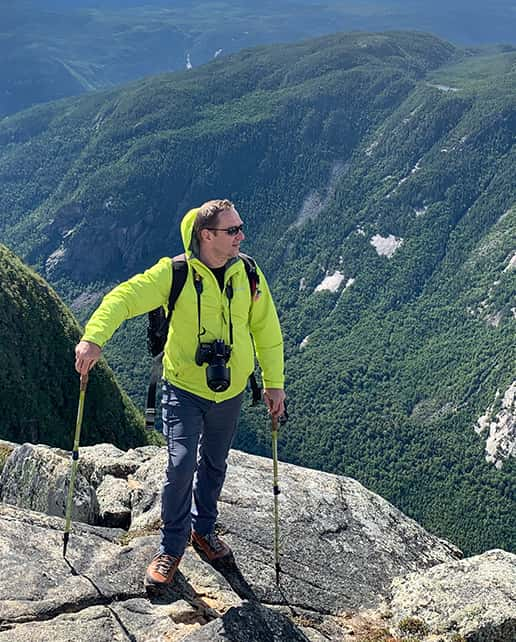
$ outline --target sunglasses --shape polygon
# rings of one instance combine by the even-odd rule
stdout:
[[[204,228],[213,231],[223,231],[227,233],[228,235],[232,236],[236,236],[238,233],[243,231],[243,229],[244,225],[242,223],[241,225],[228,227],[229,228]]]

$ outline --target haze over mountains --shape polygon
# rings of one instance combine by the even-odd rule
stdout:
[[[438,0],[434,2],[387,0],[371,3],[344,3],[338,0],[321,3],[315,0],[304,0],[216,2],[97,2],[85,0],[40,3],[29,0],[14,3],[2,0],[0,4],[0,58],[2,62],[0,73],[0,117],[37,103],[111,86],[151,74],[183,69],[256,45],[293,41],[340,31],[373,31],[411,29],[429,32],[458,44],[481,45],[496,43],[515,44],[516,18],[511,0],[492,0],[488,3],[478,0]]]
[[[428,35],[401,32],[390,34],[340,34],[291,45],[280,45],[243,52],[188,71],[146,79],[120,88],[40,106],[0,121],[0,236],[51,281],[83,320],[111,283],[180,250],[177,223],[186,209],[215,195],[233,198],[247,225],[247,249],[268,273],[285,331],[291,420],[280,441],[281,455],[285,460],[355,477],[426,526],[471,553],[495,546],[511,549],[516,541],[511,425],[501,431],[489,463],[477,420],[485,414],[494,424],[514,408],[502,406],[514,378],[516,205],[515,180],[515,52],[508,50],[478,55]],[[142,324],[131,323],[116,336],[107,354],[132,398],[141,399],[147,368]],[[268,429],[261,409],[246,412],[237,445],[258,454],[268,453]]]

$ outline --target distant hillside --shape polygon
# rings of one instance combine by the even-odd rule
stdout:
[[[246,248],[266,270],[278,304],[285,333],[291,419],[281,436],[280,453],[288,461],[355,477],[425,525],[470,553],[498,546],[511,550],[516,540],[515,461],[503,444],[514,442],[510,406],[494,459],[486,460],[486,432],[478,434],[480,416],[501,417],[504,396],[514,380],[516,163],[515,52],[475,56],[425,34],[341,34],[288,46],[262,47],[183,73],[159,76],[112,91],[35,108],[0,122],[0,235],[53,282],[83,319],[112,283],[180,249],[177,223],[187,208],[217,194],[234,199],[246,223]],[[128,323],[108,348],[110,360],[133,399],[141,399],[147,366],[142,323]],[[262,409],[245,413],[237,445],[257,454],[268,453],[270,432]]]
[[[37,442],[68,448],[72,447],[77,409],[79,378],[73,367],[73,349],[81,333],[72,316],[50,287],[4,246],[0,245],[0,370],[0,438],[11,440]],[[86,396],[81,445],[106,441],[129,447],[145,443],[141,418],[130,401],[119,389],[110,370],[104,364],[90,375]]]
[[[342,165],[371,127],[379,126],[428,73],[453,57],[455,48],[428,35],[400,34],[387,35],[361,34],[331,36],[294,45],[258,48],[194,70],[150,78],[123,88],[39,106],[0,122],[0,180],[3,188],[0,203],[0,233],[22,254],[54,280],[62,276],[83,283],[118,277],[145,266],[155,255],[182,249],[176,225],[190,204],[201,201],[220,191],[230,192],[248,212],[246,220],[255,234],[269,243],[270,220],[259,214],[268,211],[283,232],[294,222],[305,192],[325,186],[332,171]]]
[[[92,89],[105,88],[156,73],[186,69],[252,46],[294,41],[340,31],[374,31],[412,29],[430,32],[460,44],[477,45],[493,43],[516,44],[516,18],[511,0],[492,0],[487,4],[480,0],[436,0],[431,3],[401,3],[391,0],[353,4],[332,0],[322,4],[316,0],[285,0],[281,2],[248,0],[209,2],[166,2],[162,0],[142,0],[101,2],[92,0],[41,2],[22,0],[16,3],[0,0],[0,60],[0,118],[42,102],[79,94]]]

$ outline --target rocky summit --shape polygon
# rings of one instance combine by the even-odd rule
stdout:
[[[144,571],[159,542],[160,494],[167,457],[166,448],[150,446],[124,451],[106,443],[81,449],[76,487],[72,530],[65,559],[63,555],[64,514],[71,458],[67,451],[40,445],[0,442],[0,623],[0,642],[51,641],[55,642],[170,641],[200,642],[383,641],[506,642],[516,639],[516,556],[498,549],[466,560],[455,546],[432,535],[393,506],[352,479],[287,464],[279,463],[280,563],[279,586],[275,576],[272,477],[272,461],[232,450],[227,479],[219,504],[218,530],[234,551],[234,560],[208,565],[189,546],[172,585],[163,596],[148,598],[143,587]]]

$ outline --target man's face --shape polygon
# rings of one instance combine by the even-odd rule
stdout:
[[[236,209],[231,208],[219,214],[217,218],[217,222],[212,226],[218,230],[211,230],[207,240],[210,244],[212,252],[226,261],[238,255],[240,251],[240,244],[245,238],[245,234],[240,230],[236,235],[232,235],[223,230],[242,225],[242,220]]]

